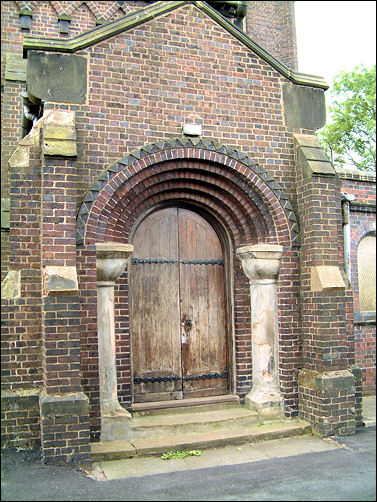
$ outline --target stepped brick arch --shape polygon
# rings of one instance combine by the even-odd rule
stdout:
[[[159,141],[134,151],[105,170],[85,196],[77,217],[77,244],[92,244],[103,241],[127,242],[130,232],[135,221],[150,208],[177,201],[205,208],[225,226],[236,246],[261,242],[275,242],[287,246],[298,246],[298,222],[288,198],[277,182],[251,158],[233,148],[209,139],[184,137]]]

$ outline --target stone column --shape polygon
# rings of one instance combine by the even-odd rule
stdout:
[[[113,243],[97,243],[96,247],[97,265],[97,300],[98,334],[99,369],[100,385],[101,436],[102,441],[121,439],[128,439],[131,414],[120,405],[117,395],[117,386],[115,340],[114,286],[116,280],[125,269],[128,258],[133,251],[133,245]]]
[[[245,405],[252,409],[256,409],[263,418],[277,418],[283,416],[283,403],[279,388],[278,375],[278,365],[277,292],[276,283],[279,270],[283,247],[279,245],[269,244],[256,244],[258,245],[245,246],[238,249],[237,254],[241,260],[243,269],[250,282],[251,304],[252,350],[252,388],[245,398]]]

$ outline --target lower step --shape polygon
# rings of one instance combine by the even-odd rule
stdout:
[[[115,460],[123,458],[129,458],[137,456],[143,456],[160,455],[171,450],[176,451],[190,449],[203,449],[228,445],[234,445],[267,440],[298,436],[311,433],[311,426],[307,422],[295,419],[241,429],[221,430],[208,433],[196,433],[156,438],[127,441],[113,441],[92,443],[91,448],[92,460],[98,461],[103,460]]]
[[[134,417],[169,414],[177,413],[177,414],[208,411],[214,408],[219,409],[233,407],[239,405],[239,397],[236,395],[220,395],[201,398],[191,398],[179,400],[160,401],[141,403],[132,403],[132,413]]]
[[[237,428],[238,429],[250,427],[258,424],[258,414],[241,406],[235,406],[224,409],[213,409],[209,411],[194,413],[190,413],[176,414],[178,413],[135,417],[132,422],[131,433],[132,440],[156,438],[162,436],[176,436],[193,433],[211,432],[212,431]]]

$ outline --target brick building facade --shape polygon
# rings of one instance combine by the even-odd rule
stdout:
[[[375,392],[375,312],[360,310],[358,278],[354,271],[349,282],[344,264],[344,206],[350,209],[351,269],[358,270],[357,244],[366,236],[375,237],[375,177],[337,174],[313,135],[325,122],[324,91],[328,88],[321,78],[298,73],[293,2],[103,2],[8,2],[2,2],[2,313],[2,446],[31,448],[41,443],[45,462],[86,462],[90,457],[90,441],[130,420],[137,389],[142,388],[147,402],[161,383],[168,395],[177,380],[224,380],[226,391],[262,413],[272,409],[288,418],[298,416],[310,421],[314,431],[322,435],[354,432],[360,423],[362,380],[365,392]],[[225,367],[207,368],[205,376],[189,372],[185,378],[165,372],[137,374],[135,310],[135,273],[142,260],[152,267],[200,265],[212,269],[222,266],[224,281],[221,317],[224,325]],[[221,258],[195,257],[184,262],[160,255],[145,257],[132,253],[137,233],[153,217],[171,208],[207,222],[220,242]],[[147,310],[145,315],[154,331],[166,317],[151,317]],[[182,320],[186,336],[197,328]],[[199,396],[218,392],[200,386]],[[341,193],[357,195],[349,204]],[[196,240],[204,225],[198,222]]]

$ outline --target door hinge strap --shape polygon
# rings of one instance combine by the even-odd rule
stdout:
[[[179,263],[179,261],[178,260],[170,259],[165,259],[155,258],[157,259],[149,258],[132,258],[132,264],[162,264]]]
[[[134,383],[138,384],[141,383],[152,383],[159,382],[157,383],[172,381],[176,381],[181,380],[181,376],[166,376],[164,377],[150,377],[146,378],[136,377],[134,379]]]
[[[176,381],[181,380],[181,376],[167,376],[163,377],[150,377],[146,378],[136,377],[134,379],[134,384],[147,383],[153,383],[157,382],[159,383],[163,382]],[[182,379],[185,381],[200,380],[224,378],[228,378],[228,373],[229,372],[225,371],[221,373],[211,373],[199,375],[193,375],[187,376]]]
[[[132,264],[168,264],[175,263],[188,264],[211,265],[224,265],[224,259],[217,259],[209,260],[211,259],[185,260],[180,260],[156,258],[157,259],[151,258],[132,258]]]
[[[181,260],[180,263],[185,264],[191,264],[210,265],[224,265],[224,261],[223,259],[219,259],[215,260],[216,259],[209,260],[203,259],[200,259],[196,260]]]
[[[184,377],[183,380],[187,381],[194,380],[202,380],[211,379],[216,378],[214,379],[222,378],[226,378],[228,377],[228,373],[229,372],[225,371],[221,373],[211,373],[199,375],[192,375]]]

